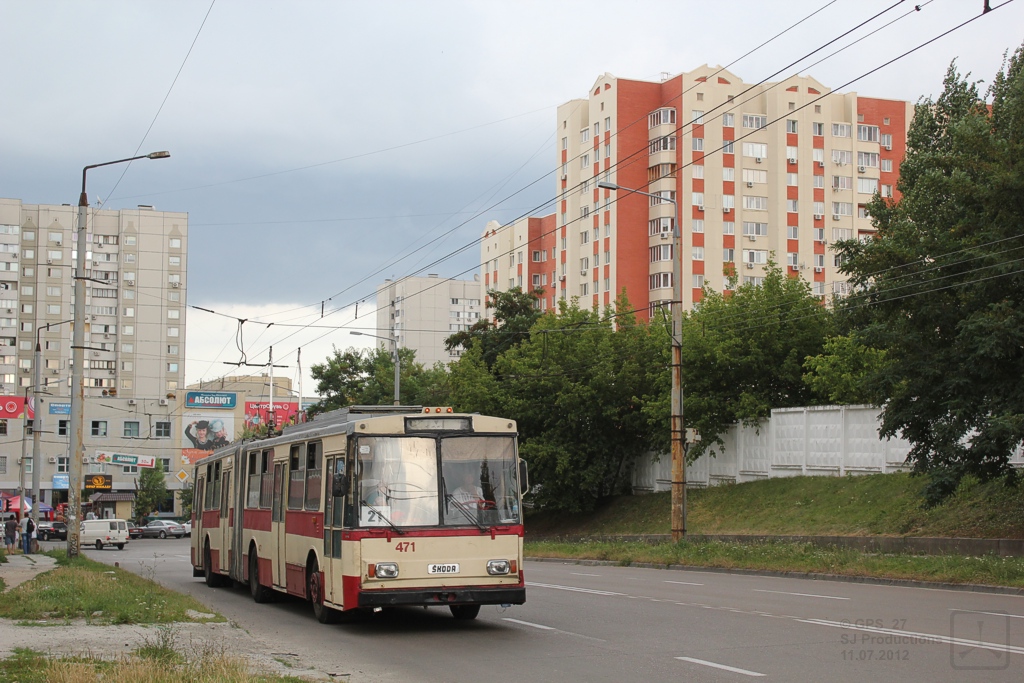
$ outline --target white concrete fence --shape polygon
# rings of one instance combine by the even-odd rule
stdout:
[[[822,406],[818,407],[777,409],[757,429],[736,424],[724,436],[725,449],[712,458],[705,455],[687,467],[688,487],[703,487],[726,483],[738,483],[777,477],[804,475],[842,476],[849,474],[869,474],[910,470],[905,461],[911,445],[901,438],[883,440],[878,437],[880,409],[870,406]],[[634,493],[671,490],[671,455],[650,453],[635,461],[632,480]],[[1024,467],[1024,454],[1019,448],[1010,461],[1016,468]]]

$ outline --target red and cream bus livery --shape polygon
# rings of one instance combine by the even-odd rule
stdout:
[[[256,602],[267,602],[277,591],[311,600],[317,620],[328,623],[342,611],[400,606],[448,606],[456,619],[475,619],[482,604],[524,604],[525,598],[522,557],[521,493],[527,485],[525,463],[518,459],[516,422],[502,418],[456,413],[444,408],[357,406],[318,416],[313,421],[285,428],[282,434],[268,439],[237,442],[196,463],[192,547],[194,575],[203,576],[209,586],[227,585],[233,580],[247,584]]]

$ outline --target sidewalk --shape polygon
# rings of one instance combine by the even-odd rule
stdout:
[[[43,554],[31,554],[27,556],[22,554],[11,555],[7,554],[7,563],[0,563],[0,577],[8,590],[26,581],[30,580],[40,573],[53,569],[56,565],[56,559]]]

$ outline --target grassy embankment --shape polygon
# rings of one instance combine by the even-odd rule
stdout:
[[[900,474],[840,478],[802,477],[769,480],[688,492],[688,530],[690,534],[935,536],[1024,539],[1024,485],[1011,489],[999,481],[982,485],[966,479],[954,496],[941,505],[926,510],[919,495],[925,480]],[[670,494],[661,493],[643,496],[626,496],[610,501],[591,515],[561,515],[538,513],[527,518],[527,556],[609,560],[625,564],[645,563],[823,573],[1024,587],[1024,558],[868,554],[852,550],[779,542],[748,544],[707,541],[651,544],[610,541],[561,542],[530,539],[548,537],[583,537],[670,533]]]
[[[0,595],[0,618],[39,621],[43,620],[66,621],[80,618],[92,623],[131,624],[159,624],[194,621],[225,621],[222,616],[208,614],[208,609],[193,598],[170,590],[136,574],[82,557],[69,560],[63,550],[45,553],[58,559],[58,567],[18,586]],[[201,617],[190,616],[190,612],[208,615]]]

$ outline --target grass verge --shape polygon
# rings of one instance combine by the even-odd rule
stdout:
[[[687,492],[687,528],[693,534],[869,535],[997,538],[1024,539],[1024,485],[1012,486],[1002,479],[982,484],[972,477],[965,477],[956,492],[939,506],[924,508],[921,491],[927,480],[904,473],[844,477],[804,476],[719,486]],[[573,515],[542,511],[531,514],[526,521],[528,536],[579,536],[629,534],[670,534],[670,496],[669,492],[644,495],[622,496],[606,501],[594,513]]]
[[[221,615],[197,619],[189,616],[189,612],[210,613],[209,609],[194,599],[160,586],[148,578],[83,557],[68,560],[64,551],[51,551],[47,553],[57,559],[59,566],[0,595],[0,617],[18,620],[68,620],[81,618],[89,622],[120,624],[156,624],[193,621],[225,621]]]
[[[716,541],[651,544],[624,542],[583,542],[573,543],[537,541],[525,543],[524,554],[529,557],[606,560],[625,566],[640,563],[649,563],[662,566],[675,565],[829,574],[953,583],[1024,587],[1024,558],[1005,558],[992,555],[979,557],[946,555],[938,556],[869,554],[850,549],[830,547],[824,548],[808,544],[774,542],[753,544],[728,543]]]
[[[177,683],[181,681],[196,683],[301,683],[305,678],[254,673],[243,660],[221,653],[207,653],[190,661],[169,661],[136,653],[111,660],[88,657],[74,657],[51,659],[44,653],[32,650],[18,649],[8,658],[0,662],[0,683],[73,683],[102,680],[121,681],[144,681],[148,683]]]

